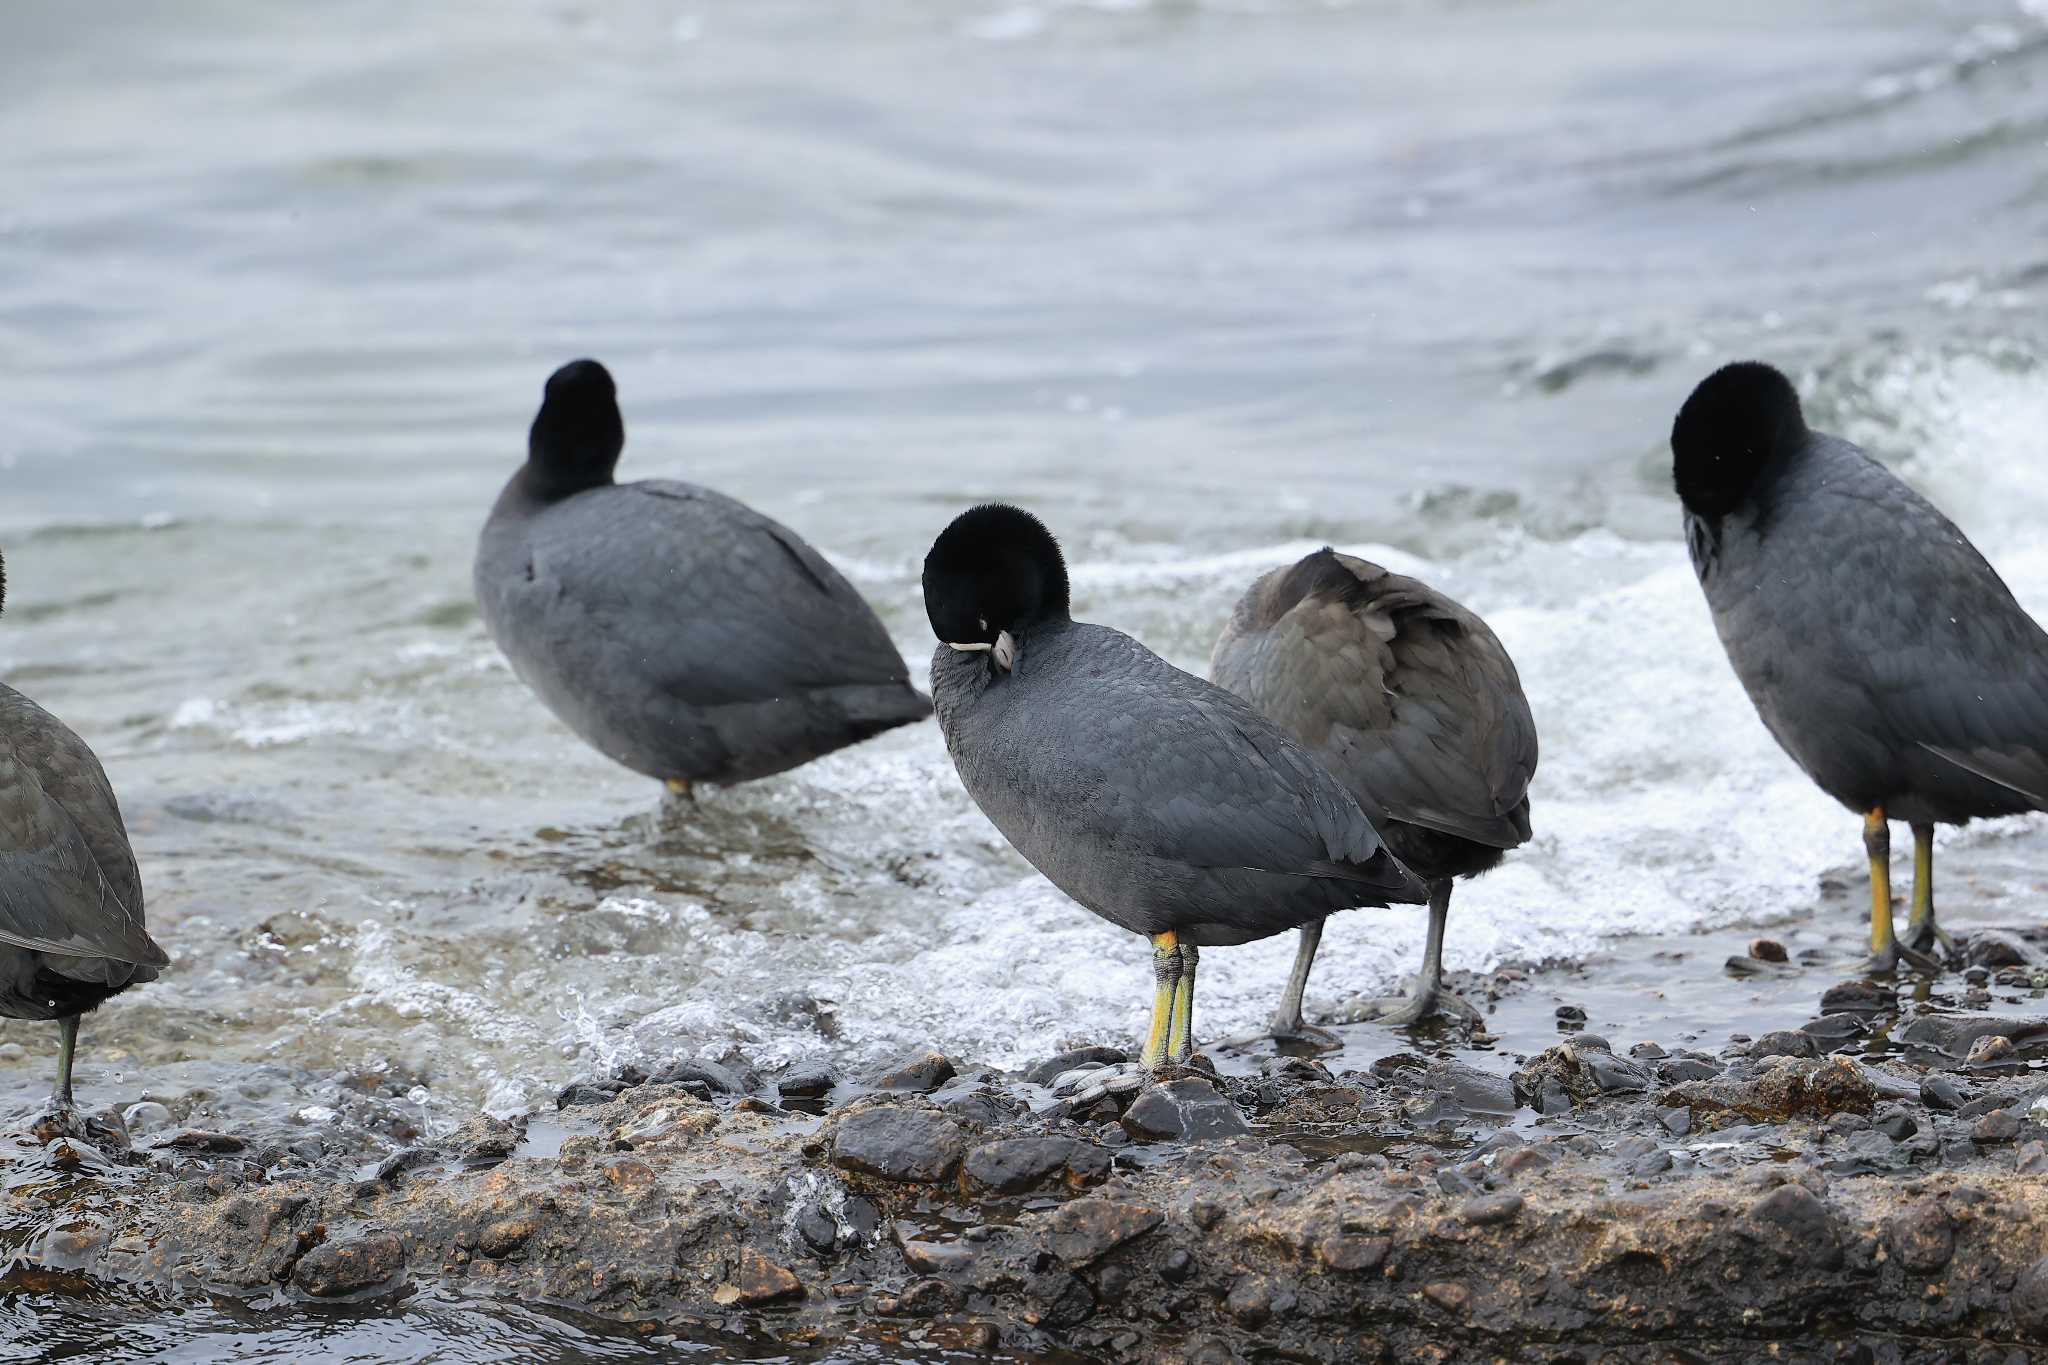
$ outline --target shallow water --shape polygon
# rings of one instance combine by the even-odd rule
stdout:
[[[81,1099],[314,1124],[374,1077],[419,1128],[542,1104],[565,1077],[622,1062],[741,1052],[759,1066],[824,1053],[856,1068],[916,1044],[1003,1065],[1141,1029],[1146,954],[1037,880],[967,802],[929,725],[664,815],[654,786],[597,758],[543,712],[499,661],[468,600],[472,541],[555,363],[595,353],[618,374],[630,434],[624,473],[710,481],[803,529],[869,593],[920,672],[929,648],[914,571],[935,530],[971,499],[1011,496],[1045,513],[1076,561],[1077,614],[1121,626],[1193,669],[1250,578],[1327,540],[1423,574],[1485,614],[1518,660],[1544,740],[1532,845],[1455,900],[1450,965],[1597,954],[1611,938],[1781,922],[1818,904],[1817,878],[1856,861],[1858,831],[1774,749],[1725,666],[1678,540],[1663,438],[1678,401],[1714,362],[1759,353],[1799,373],[1816,421],[1868,443],[1946,505],[2035,609],[2048,609],[2048,337],[2048,9],[2036,0],[1750,0],[1692,18],[1618,0],[1045,0],[739,4],[130,8],[102,23],[55,3],[10,9],[0,215],[0,533],[10,572],[0,671],[91,739],[121,792],[170,973],[87,1022]],[[1419,914],[1348,915],[1327,935],[1314,1000],[1389,989],[1414,962]],[[1203,1032],[1221,1036],[1264,1020],[1293,952],[1283,938],[1205,959]],[[2048,851],[2031,819],[1943,836],[2000,869],[1970,894],[2031,893]],[[0,1025],[0,1117],[29,1113],[49,1084],[51,1031]]]

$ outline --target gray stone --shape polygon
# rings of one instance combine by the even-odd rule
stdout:
[[[1206,1080],[1188,1078],[1150,1086],[1141,1092],[1121,1120],[1127,1131],[1138,1140],[1197,1141],[1241,1135],[1251,1131],[1235,1105]]]
[[[954,1063],[940,1051],[927,1049],[900,1059],[871,1078],[870,1083],[875,1089],[920,1094],[931,1093],[958,1074]]]
[[[927,1110],[882,1106],[860,1111],[842,1120],[834,1131],[831,1162],[841,1169],[884,1180],[912,1183],[933,1183],[947,1179],[959,1166],[965,1141],[959,1126],[946,1116]]]

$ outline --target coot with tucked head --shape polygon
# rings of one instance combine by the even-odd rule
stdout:
[[[1850,442],[1809,429],[1793,384],[1769,365],[1745,361],[1720,369],[1699,384],[1677,415],[1670,441],[1690,554],[1730,661],[1769,731],[1824,792],[1863,816],[1871,882],[1871,954],[1861,968],[1891,972],[1903,961],[1925,968],[1948,941],[1935,922],[1932,857],[1933,827],[2048,807],[2048,634],[2020,607],[1998,575],[1951,521],[1911,488]],[[1891,819],[1907,821],[1915,840],[1915,883],[1906,941],[1894,934],[1889,879]]]
[[[132,986],[154,980],[170,959],[145,931],[141,881],[114,793],[95,754],[74,731],[21,693],[0,683],[0,1016],[59,1022],[59,1066],[51,1103],[64,1112],[73,1108],[73,1062],[81,1016]],[[5,604],[5,568],[0,561],[0,610]]]
[[[1346,787],[1400,861],[1428,885],[1430,914],[1424,961],[1409,996],[1356,1002],[1350,1016],[1407,1026],[1447,1007],[1476,1019],[1479,1011],[1442,987],[1441,951],[1453,879],[1485,873],[1531,836],[1529,788],[1538,760],[1537,732],[1515,668],[1499,640],[1476,614],[1419,581],[1327,547],[1252,583],[1211,652],[1211,679],[1248,700],[1307,747]],[[1302,926],[1295,970],[1270,1028],[1282,1038],[1305,1034],[1301,1000],[1323,929],[1319,921]]]
[[[986,504],[963,513],[938,537],[924,564],[927,615],[939,640],[931,672],[935,708],[964,787],[1007,839],[1061,890],[1097,915],[1151,939],[1156,997],[1142,1064],[1149,1070],[1191,1058],[1195,970],[1200,946],[1238,944],[1287,931],[1342,909],[1423,901],[1425,889],[1387,851],[1369,820],[1343,788],[1302,746],[1239,697],[1174,667],[1119,631],[1071,619],[1068,575],[1056,540],[1036,518],[1012,506]]]
[[[931,713],[929,702],[910,685],[906,664],[866,600],[799,535],[736,500],[697,485],[672,481],[614,482],[625,432],[610,374],[595,360],[577,360],[552,374],[529,436],[528,459],[504,488],[483,530],[474,567],[475,590],[485,624],[523,681],[577,734],[612,759],[688,795],[694,782],[734,783],[774,774]]]

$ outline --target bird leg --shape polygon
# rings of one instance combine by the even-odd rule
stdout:
[[[1195,943],[1180,943],[1178,950],[1180,965],[1174,989],[1167,1041],[1167,1061],[1176,1066],[1186,1066],[1193,1059],[1192,1026],[1194,993],[1199,951]]]
[[[66,1113],[76,1107],[73,1092],[73,1062],[80,1025],[80,1016],[72,1015],[59,1019],[60,1041],[57,1082],[51,1097],[52,1108]]]
[[[1912,826],[1915,844],[1913,896],[1906,941],[1908,947],[1941,960],[1953,955],[1953,939],[1936,924],[1933,878],[1933,824],[1917,823]]]
[[[1429,919],[1423,964],[1407,997],[1359,998],[1344,1008],[1343,1017],[1357,1021],[1369,1020],[1393,1027],[1412,1027],[1439,1013],[1460,1016],[1476,1024],[1483,1021],[1483,1014],[1476,1007],[1442,986],[1441,953],[1453,881],[1445,877],[1429,884]]]
[[[1297,952],[1287,987],[1265,1031],[1237,1035],[1224,1040],[1220,1047],[1239,1048],[1269,1040],[1286,1043],[1306,1042],[1321,1052],[1341,1050],[1343,1044],[1332,1032],[1305,1022],[1303,1011],[1304,992],[1321,939],[1324,921],[1316,920],[1299,927]]]
[[[1878,806],[1866,814],[1864,840],[1868,858],[1871,895],[1871,954],[1854,965],[1853,969],[1865,975],[1891,975],[1903,964],[1922,971],[1935,972],[1939,967],[1928,957],[1899,943],[1894,934],[1890,888],[1890,848],[1889,825],[1884,809]]]
[[[1142,1066],[1149,1072],[1158,1072],[1168,1058],[1183,964],[1177,937],[1171,930],[1151,936],[1154,951],[1155,993],[1150,1030],[1140,1058]]]

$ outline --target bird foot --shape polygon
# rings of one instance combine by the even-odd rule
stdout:
[[[1847,970],[1853,975],[1867,977],[1896,975],[1901,968],[1929,975],[1939,975],[1941,964],[1928,955],[1895,940],[1884,951],[1876,952],[1848,964]]]
[[[1924,955],[1939,966],[1954,961],[1956,957],[1956,950],[1953,938],[1930,919],[1909,927],[1904,944],[1909,950]]]
[[[1152,1073],[1137,1062],[1119,1063],[1090,1063],[1064,1072],[1053,1078],[1050,1089],[1074,1111],[1080,1111],[1106,1097],[1134,1093],[1152,1079]]]
[[[1276,1017],[1264,1032],[1252,1032],[1225,1039],[1219,1046],[1240,1050],[1269,1042],[1283,1046],[1304,1046],[1316,1053],[1341,1051],[1344,1045],[1341,1039],[1328,1029],[1306,1023],[1298,1018],[1289,1020]]]
[[[1438,987],[1419,989],[1408,996],[1386,997],[1360,997],[1339,1008],[1337,1017],[1346,1022],[1374,1022],[1390,1028],[1410,1028],[1439,1015],[1479,1025],[1485,1017],[1477,1008],[1453,992]]]

